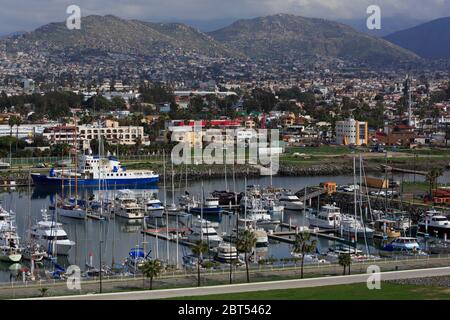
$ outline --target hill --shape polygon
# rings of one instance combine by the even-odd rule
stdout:
[[[276,15],[251,19],[239,20],[227,27],[209,33],[214,39],[253,58],[277,58],[282,59],[296,57],[306,57],[317,56],[359,61],[374,64],[398,63],[400,61],[412,61],[418,58],[415,54],[381,39],[370,36],[343,24],[322,19],[308,18],[287,14]]]
[[[414,52],[421,57],[432,59],[441,59],[450,58],[450,17],[437,19],[405,30],[396,32],[385,37],[385,39],[392,43]]]

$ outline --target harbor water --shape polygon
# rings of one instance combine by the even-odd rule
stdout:
[[[70,249],[68,257],[58,257],[57,263],[62,266],[77,265],[84,271],[89,263],[98,268],[101,257],[102,264],[110,265],[123,263],[132,248],[143,247],[147,253],[151,249],[151,257],[167,261],[171,264],[182,263],[182,257],[190,253],[190,248],[179,244],[178,251],[175,242],[168,242],[163,239],[144,235],[141,231],[144,225],[141,220],[127,220],[119,217],[109,220],[98,220],[90,219],[82,220],[60,217],[51,210],[47,210],[51,217],[61,223],[69,238],[77,243]],[[15,212],[17,229],[23,243],[28,237],[27,230],[41,219],[41,210],[47,209],[53,201],[58,190],[41,188],[23,188],[15,190],[5,190],[0,194],[1,204],[4,208]],[[333,181],[339,184],[353,184],[353,176],[275,177],[248,178],[247,185],[253,185],[267,186],[271,184],[275,187],[289,189],[295,192],[307,186],[317,186],[320,182]],[[234,184],[232,178],[227,180],[221,179],[198,181],[188,181],[188,192],[199,200],[203,189],[206,195],[215,190],[227,190],[240,192],[245,190],[245,183],[243,178],[236,179]],[[162,187],[162,180],[159,185],[144,191],[155,193],[161,201],[171,204],[173,200],[176,204],[178,197],[186,192],[185,180],[175,181],[174,186],[174,198],[171,191],[170,176],[166,178],[166,193]],[[268,248],[259,248],[257,253],[259,257],[280,259],[292,257],[290,245],[282,242],[270,242]],[[0,282],[9,282],[16,274],[18,269],[30,266],[26,260],[19,264],[0,263]],[[301,213],[285,211],[282,221],[296,225],[308,225],[307,220]],[[222,214],[219,231],[229,233],[234,223],[235,215]],[[319,251],[325,251],[331,246],[336,244],[332,241],[320,238],[317,243]],[[99,190],[93,189],[88,190],[78,189],[80,198],[87,195],[98,197]],[[178,223],[179,228],[188,227],[194,217],[183,218],[179,216]],[[116,190],[101,190],[103,199],[113,199]],[[423,181],[424,177],[408,175],[404,175],[401,179]],[[176,227],[176,218],[171,216],[168,220],[170,227]],[[447,172],[439,181],[444,183],[450,181],[450,177]],[[49,263],[37,265],[36,268],[52,268]],[[165,226],[165,217],[158,227]],[[70,196],[69,190],[65,190],[65,196]],[[371,243],[369,250],[375,250]],[[361,249],[365,250],[365,245],[361,244]]]

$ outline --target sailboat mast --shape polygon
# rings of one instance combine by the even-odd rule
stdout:
[[[353,174],[354,192],[354,211],[355,221],[357,218],[357,201],[356,182],[356,158],[357,157],[353,156]],[[357,228],[355,228],[355,242],[357,241]],[[356,227],[356,221],[355,223],[355,227]]]
[[[174,183],[174,171],[173,162],[171,161],[172,181],[172,187],[171,185],[172,191],[172,206],[175,206],[174,200],[175,196]]]
[[[166,166],[165,149],[163,152],[163,160],[164,180],[164,206],[166,210],[166,243],[167,259],[167,263],[169,263],[170,254],[169,251],[169,241],[168,222],[168,213],[166,207],[167,202],[166,199],[167,195],[166,190]]]
[[[74,118],[75,135],[74,139],[75,139],[74,143],[75,153],[74,157],[75,159],[75,206],[77,206],[78,194],[78,181],[77,177],[78,167],[78,150],[77,131],[77,127],[75,117]]]

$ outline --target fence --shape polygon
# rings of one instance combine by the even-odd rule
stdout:
[[[450,261],[450,255],[422,256],[416,256],[396,258],[387,258],[355,262],[351,264],[352,273],[357,274],[365,273],[369,265],[378,265],[382,272],[390,271],[448,266]],[[72,294],[81,292],[68,290],[66,286],[66,280],[45,279],[34,281],[14,281],[0,284],[0,295],[4,297],[19,296],[35,296],[39,294],[38,289],[43,288],[50,288],[53,294]],[[252,265],[250,271],[252,281],[267,281],[298,277],[300,269],[300,263],[295,264],[265,265]],[[196,285],[197,270],[188,270],[167,271],[155,280],[154,288],[166,288]],[[101,280],[106,291],[112,291],[141,288],[143,281],[148,280],[141,275],[123,275],[104,275]],[[336,275],[342,274],[342,267],[335,263],[331,264],[315,263],[305,265],[304,270],[305,274],[317,276]],[[201,271],[202,280],[204,285],[219,284],[226,284],[229,280],[229,268],[225,266],[224,268],[217,270],[210,269]],[[99,277],[81,278],[82,292],[92,292],[97,290],[100,282]],[[232,269],[233,283],[245,282],[245,266]]]

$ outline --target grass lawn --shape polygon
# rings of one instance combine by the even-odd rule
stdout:
[[[264,291],[200,296],[194,296],[177,298],[177,300],[418,300],[441,299],[450,299],[450,292],[449,288],[428,286],[408,285],[382,282],[380,290],[369,290],[364,283],[306,288]]]

